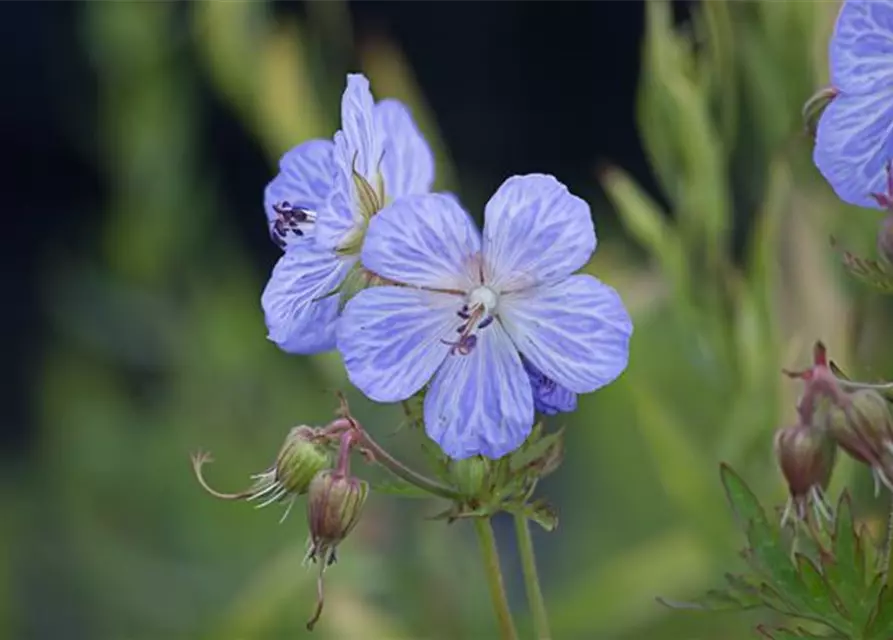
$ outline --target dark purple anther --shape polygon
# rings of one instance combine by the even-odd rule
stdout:
[[[493,321],[494,320],[494,316],[488,316],[478,324],[478,329],[482,329],[490,325]]]
[[[271,237],[275,243],[281,247],[285,247],[285,240],[290,232],[299,237],[304,236],[304,230],[300,225],[311,225],[315,220],[315,213],[306,209],[295,206],[286,201],[272,205],[273,210],[277,214],[277,218],[271,223]]]

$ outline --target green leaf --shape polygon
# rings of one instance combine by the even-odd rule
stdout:
[[[728,499],[745,530],[750,547],[745,556],[754,569],[766,578],[784,600],[795,606],[798,611],[810,611],[810,595],[801,577],[795,569],[784,547],[777,529],[771,525],[756,497],[740,477],[728,466],[723,464],[721,468],[722,481],[725,487]]]
[[[785,629],[769,629],[761,625],[757,629],[763,636],[772,640],[793,640],[805,638],[816,638],[850,640],[846,636],[836,635],[817,635],[800,628],[795,630]]]
[[[545,530],[549,532],[553,531],[558,525],[558,515],[556,509],[541,499],[530,503],[516,507],[507,507],[505,510],[511,513],[521,515],[535,522]]]
[[[893,636],[893,591],[886,585],[881,588],[875,605],[865,629],[864,636],[865,640],[890,640]]]
[[[843,630],[848,630],[853,626],[841,610],[842,606],[839,597],[829,585],[819,569],[811,559],[801,554],[796,554],[796,561],[800,576],[811,598],[809,602],[812,610],[836,629]]]
[[[703,596],[692,601],[675,601],[662,598],[657,598],[658,603],[673,609],[711,611],[740,611],[764,606],[762,600],[758,598],[743,600],[739,599],[736,593],[730,590],[716,589],[709,591]]]
[[[832,536],[832,556],[823,556],[823,570],[827,580],[835,589],[843,605],[854,621],[860,621],[862,625],[867,618],[874,603],[866,599],[867,587],[865,552],[862,542],[856,533],[849,494],[844,491],[836,510],[834,532]]]

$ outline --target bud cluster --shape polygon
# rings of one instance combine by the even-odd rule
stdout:
[[[824,345],[817,343],[814,349],[814,360],[812,368],[799,372],[786,372],[790,377],[803,380],[805,388],[797,407],[799,420],[795,425],[779,430],[775,438],[775,454],[790,491],[790,500],[783,519],[783,524],[793,511],[800,520],[808,518],[808,506],[812,505],[817,516],[831,517],[824,496],[835,464],[838,447],[857,461],[871,467],[878,489],[881,483],[893,490],[893,416],[889,402],[879,391],[880,386],[855,382],[847,379],[828,361]]]

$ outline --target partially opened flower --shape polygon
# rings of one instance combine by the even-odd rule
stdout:
[[[840,198],[846,202],[865,207],[883,207],[873,195],[885,193],[886,178],[885,165],[893,156],[893,3],[889,0],[845,0],[839,14],[829,48],[832,87],[836,94],[822,114],[818,124],[814,157],[815,164]]]
[[[265,189],[265,207],[273,240],[286,251],[275,266],[262,298],[270,339],[286,352],[308,354],[327,350],[335,347],[335,324],[340,308],[340,292],[345,281],[356,269],[367,223],[388,202],[405,195],[429,192],[434,176],[433,155],[415,125],[407,108],[395,99],[374,102],[367,79],[361,75],[349,75],[342,101],[342,129],[335,134],[334,141],[314,140],[295,147],[281,158],[279,173]]]
[[[423,406],[426,431],[451,458],[460,459],[479,454],[496,459],[521,446],[533,426],[535,394],[538,402],[560,385],[569,394],[590,392],[615,380],[626,367],[632,323],[617,292],[590,275],[571,275],[586,263],[597,245],[589,207],[550,175],[530,175],[507,179],[486,205],[483,239],[467,212],[452,198],[436,194],[407,197],[391,205],[371,221],[361,258],[365,267],[384,278],[407,286],[382,286],[362,291],[347,304],[338,325],[338,344],[351,382],[376,402],[394,402],[410,397],[430,381]],[[530,364],[539,383],[531,384]]]

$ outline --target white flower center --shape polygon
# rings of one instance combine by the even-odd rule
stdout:
[[[487,286],[481,286],[471,291],[469,295],[468,302],[468,307],[472,310],[482,308],[484,316],[490,315],[494,313],[498,304],[499,297],[497,293]]]

